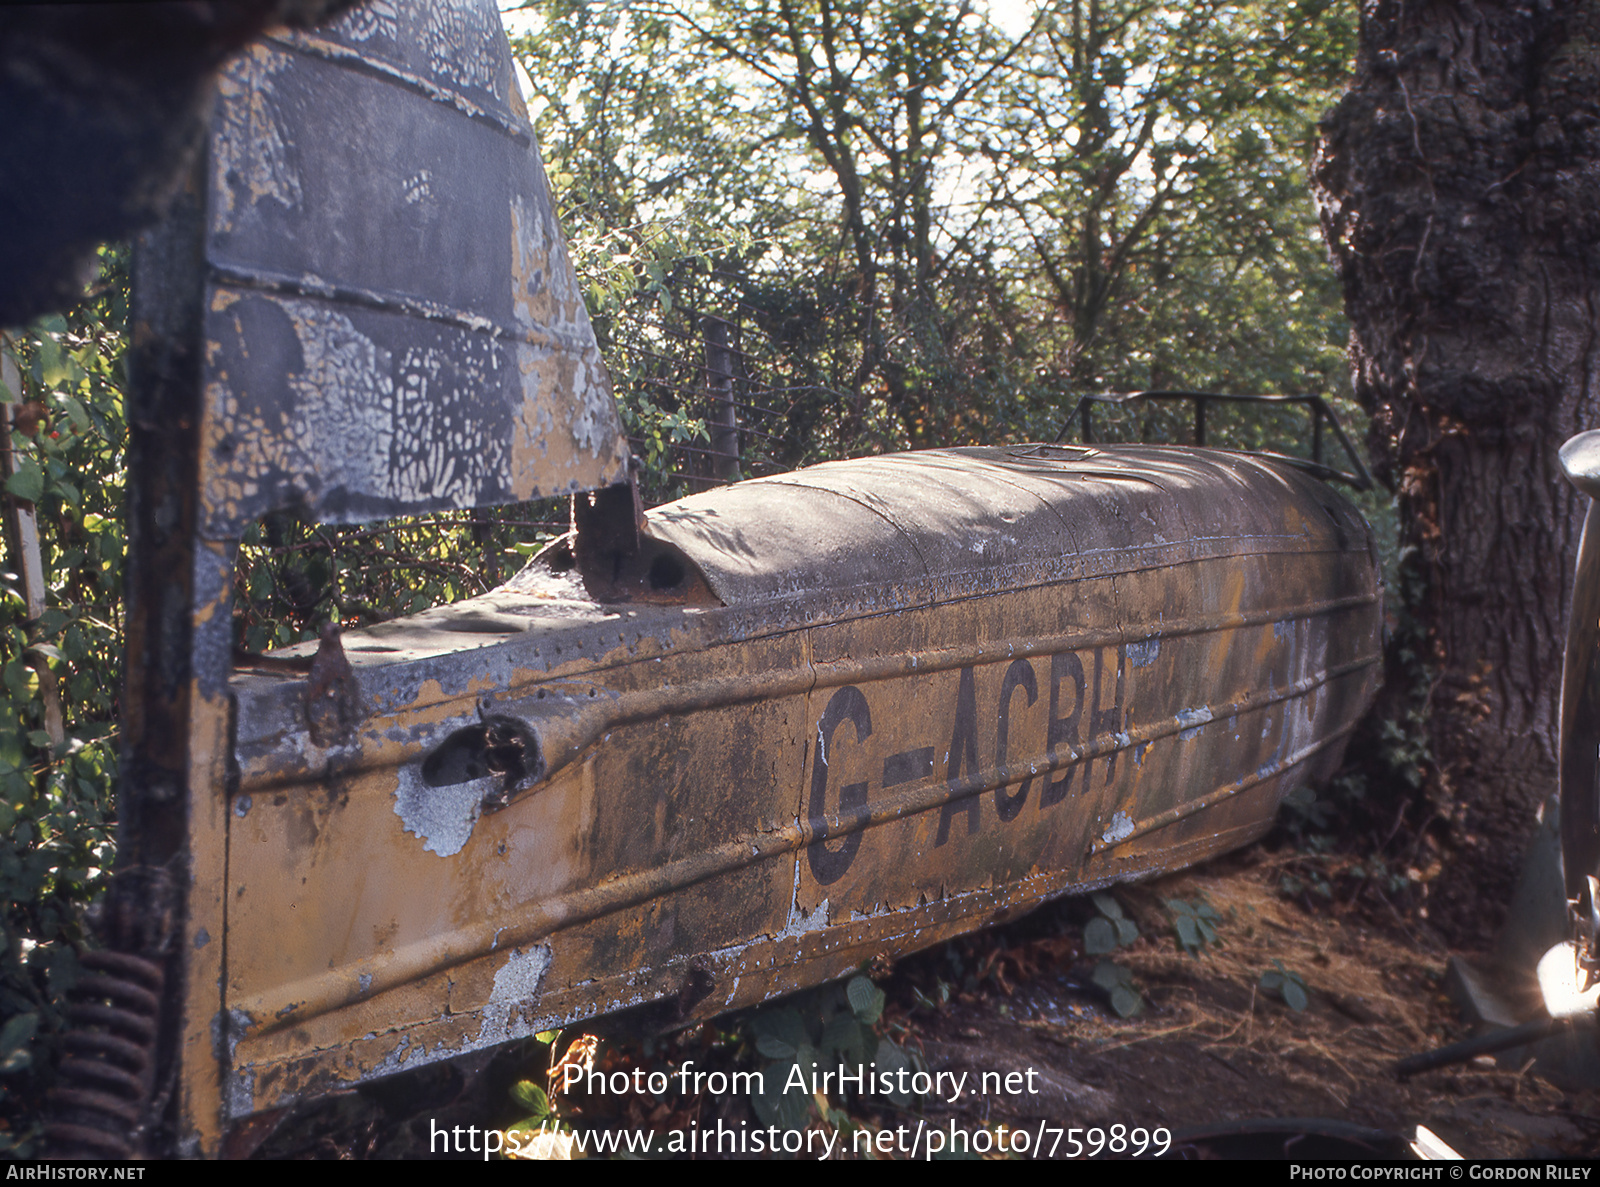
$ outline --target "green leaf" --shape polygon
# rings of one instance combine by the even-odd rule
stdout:
[[[786,1092],[785,1087],[797,1063],[769,1063],[763,1074],[763,1092],[752,1094],[751,1105],[764,1124],[788,1130],[802,1130],[810,1117],[811,1095],[798,1089]],[[803,1072],[810,1072],[802,1064]]]
[[[1118,937],[1112,921],[1101,916],[1089,921],[1084,930],[1084,951],[1090,955],[1103,955],[1113,951],[1118,947]]]
[[[1091,976],[1093,983],[1108,992],[1120,985],[1132,985],[1132,971],[1123,966],[1110,962],[1099,962]]]
[[[795,1055],[797,1048],[787,1041],[769,1034],[759,1034],[756,1039],[756,1048],[762,1054],[770,1058],[776,1059],[791,1058]]]
[[[855,1050],[864,1048],[861,1038],[862,1026],[851,1013],[840,1012],[829,1019],[824,1029],[820,1045],[825,1057],[832,1055],[846,1057]]]
[[[81,432],[88,430],[90,426],[89,417],[81,401],[71,396],[62,396],[60,402],[67,412],[69,422],[76,431]]]
[[[539,1085],[529,1080],[522,1080],[515,1083],[510,1090],[511,1097],[519,1107],[526,1109],[533,1120],[537,1121],[549,1115],[551,1110],[548,1096]]]
[[[58,343],[49,334],[41,334],[36,341],[38,370],[41,382],[48,387],[54,387],[72,377],[69,362],[64,356]],[[57,332],[64,332],[65,325]]]
[[[1109,894],[1097,893],[1092,896],[1092,900],[1100,912],[1105,916],[1114,920],[1123,918],[1122,908],[1115,898]]]
[[[34,699],[29,684],[32,673],[26,666],[19,661],[15,660],[5,665],[0,674],[0,680],[15,701],[25,703]]]
[[[791,1007],[759,1011],[750,1021],[757,1051],[771,1059],[794,1059],[808,1042],[804,1024],[796,1010]]]
[[[887,1073],[894,1078],[889,1082],[895,1085],[899,1084],[899,1072],[903,1069],[908,1070],[912,1067],[904,1051],[889,1039],[885,1038],[879,1040],[874,1056],[874,1060],[880,1073]],[[912,1103],[911,1093],[896,1088],[885,1096],[891,1103],[902,1108],[909,1108]]]
[[[1299,983],[1298,979],[1286,979],[1281,987],[1281,991],[1284,1002],[1292,1009],[1297,1012],[1303,1011],[1308,1006],[1308,998],[1305,988]]]
[[[1174,927],[1182,946],[1188,951],[1193,951],[1202,946],[1202,940],[1195,921],[1190,915],[1178,915],[1174,921]]]
[[[17,458],[17,469],[7,480],[5,486],[6,492],[17,498],[26,502],[35,503],[39,501],[44,489],[44,474],[35,460],[24,455]]]
[[[1133,986],[1132,973],[1126,967],[1109,962],[1102,962],[1096,966],[1091,980],[1105,992],[1112,1007],[1119,1017],[1129,1017],[1139,1012],[1143,1004],[1142,997]]]
[[[19,771],[25,768],[27,761],[25,748],[22,742],[23,735],[14,730],[0,730],[0,772]],[[8,665],[7,672],[8,676],[10,670]]]
[[[1138,938],[1139,933],[1137,925],[1130,919],[1117,919],[1116,924],[1117,938],[1120,945],[1128,945]]]
[[[876,1024],[882,1014],[886,1001],[886,995],[868,977],[859,975],[850,980],[846,987],[846,997],[857,1020],[868,1026]]]
[[[39,1018],[37,1013],[30,1012],[11,1017],[0,1031],[0,1075],[24,1070],[31,1065],[31,1054],[27,1048],[37,1029]]]
[[[1118,985],[1110,991],[1110,1004],[1119,1017],[1128,1018],[1140,1012],[1143,1004],[1141,995],[1130,987],[1125,985]]]

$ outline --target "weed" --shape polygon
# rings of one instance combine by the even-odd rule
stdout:
[[[1112,895],[1105,893],[1093,895],[1093,901],[1100,914],[1084,927],[1084,951],[1090,955],[1103,955],[1113,952],[1119,947],[1132,944],[1139,936],[1138,924],[1125,916],[1120,904]]]
[[[1192,902],[1179,899],[1167,899],[1164,904],[1171,915],[1175,934],[1182,950],[1193,956],[1197,956],[1209,945],[1219,945],[1217,927],[1222,921],[1221,916],[1200,896]]]
[[[1092,975],[1093,982],[1106,993],[1114,1011],[1122,1018],[1132,1017],[1140,1012],[1143,1006],[1142,996],[1134,986],[1131,970],[1124,966],[1103,960],[1096,967]]]
[[[1303,1011],[1309,1003],[1307,987],[1303,978],[1297,973],[1286,970],[1280,961],[1274,960],[1274,970],[1265,971],[1260,978],[1259,985],[1263,991],[1274,994],[1297,1013]]]
[[[747,1030],[755,1050],[770,1061],[762,1071],[763,1091],[751,1095],[751,1105],[762,1123],[793,1130],[805,1128],[815,1103],[828,1123],[841,1127],[849,1121],[843,1106],[849,1094],[839,1089],[840,1108],[827,1103],[824,1093],[810,1091],[815,1067],[862,1069],[874,1063],[879,1074],[898,1078],[900,1069],[914,1070],[914,1057],[877,1031],[887,1001],[882,990],[863,974],[843,983],[824,986],[756,1010],[748,1016]],[[913,1103],[910,1094],[896,1090],[884,1095],[890,1104],[906,1109]]]

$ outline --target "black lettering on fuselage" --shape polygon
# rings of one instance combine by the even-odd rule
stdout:
[[[961,668],[957,697],[955,724],[949,754],[947,783],[953,793],[964,774],[977,777],[982,767],[977,752],[977,723],[975,683],[973,667]],[[981,820],[981,801],[977,795],[967,795],[962,803],[954,798],[947,800],[942,809],[935,846],[942,846],[948,841],[951,821],[957,812],[965,811],[967,818],[967,834],[972,835],[978,831]]]
[[[1083,758],[1085,748],[1126,730],[1127,648],[1118,646],[1114,678],[1107,648],[1094,648],[1092,675],[1077,652],[1050,655],[1048,710],[1044,725],[1045,752],[1052,770],[993,788],[995,811],[1002,824],[1019,818],[1038,780],[1041,784],[1037,802],[1041,812],[1091,788],[1093,760]],[[858,854],[863,830],[830,833],[827,821],[829,802],[829,756],[839,725],[851,721],[858,743],[873,735],[868,699],[857,686],[843,686],[833,693],[817,725],[817,754],[813,764],[808,805],[813,840],[807,846],[808,864],[817,882],[826,885],[843,878]],[[948,797],[941,806],[935,848],[948,843],[953,820],[965,815],[967,836],[977,835],[983,824],[982,796],[973,789],[985,781],[986,770],[980,755],[975,667],[960,668],[945,780]],[[1011,758],[1012,716],[1019,688],[1025,695],[1025,706],[1030,709],[1042,699],[1034,661],[1015,657],[1004,670],[996,705],[995,764],[991,775],[1006,771]],[[887,756],[882,762],[882,789],[934,780],[936,747],[924,745]],[[834,817],[846,817],[869,803],[869,782],[860,780],[838,788]],[[1039,741],[1032,728],[1019,724],[1019,743],[1031,763]],[[1106,756],[1105,785],[1114,780],[1118,750],[1114,744]]]
[[[1003,769],[1007,764],[1008,754],[1011,698],[1017,687],[1021,686],[1027,693],[1027,704],[1031,707],[1038,699],[1037,681],[1031,664],[1027,659],[1019,658],[1014,660],[1008,668],[1002,683],[999,700],[996,751],[996,764]],[[995,805],[1000,821],[1009,822],[1022,811],[1034,778],[1030,775],[1015,795],[1008,795],[1005,786],[995,788]]]
[[[815,839],[807,848],[808,861],[813,875],[820,884],[826,885],[838,880],[847,872],[861,844],[862,831],[858,829],[848,833],[834,849],[825,844],[829,834],[825,817],[829,751],[835,730],[846,719],[855,725],[857,742],[864,740],[872,734],[870,711],[865,697],[856,686],[843,686],[833,694],[818,724],[817,751],[813,768],[809,804],[810,823]],[[838,813],[842,815],[847,811],[866,805],[868,783],[857,781],[840,789]]]
[[[1123,712],[1126,666],[1126,647],[1120,646],[1116,649],[1117,661],[1114,694],[1110,705],[1102,709],[1102,679],[1106,669],[1104,648],[1096,648],[1094,654],[1094,686],[1090,717],[1089,734],[1090,738],[1098,738],[1103,734],[1117,734],[1124,730]],[[1102,786],[1109,785],[1114,777],[1119,749],[1114,747],[1108,757],[1105,777]],[[1085,763],[1083,790],[1088,791],[1092,764]]]
[[[1051,669],[1049,715],[1047,729],[1047,755],[1052,765],[1059,761],[1059,747],[1065,742],[1070,755],[1077,756],[1080,739],[1079,731],[1086,695],[1086,680],[1082,662],[1075,653],[1067,652],[1051,656]],[[1040,798],[1040,809],[1054,805],[1067,797],[1073,778],[1078,774],[1079,766],[1069,766],[1059,779],[1048,776]],[[1070,679],[1074,694],[1071,714],[1064,716],[1061,712],[1061,695],[1063,683]]]
[[[884,762],[883,784],[885,788],[918,781],[932,776],[935,750],[929,746],[889,756]]]

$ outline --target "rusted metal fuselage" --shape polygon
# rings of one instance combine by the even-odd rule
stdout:
[[[319,746],[308,723],[306,678],[236,672],[236,768],[227,809],[224,1106],[231,1120],[302,1096],[652,1001],[667,1026],[836,977],[879,953],[906,953],[1058,895],[1177,868],[1261,836],[1287,790],[1329,770],[1377,684],[1380,610],[1370,532],[1357,513],[1318,480],[1247,456],[1198,450],[1035,446],[933,452],[830,465],[729,487],[653,510],[641,551],[590,593],[561,543],[498,592],[344,636],[344,651],[360,691],[346,740]]]

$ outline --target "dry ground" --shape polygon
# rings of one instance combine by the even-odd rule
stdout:
[[[1391,1070],[1396,1060],[1469,1035],[1442,988],[1448,954],[1424,932],[1384,910],[1333,906],[1310,912],[1280,896],[1281,862],[1258,848],[1203,868],[1117,893],[1141,927],[1141,939],[1114,957],[1133,971],[1148,1004],[1140,1015],[1124,1021],[1067,987],[1083,974],[1044,967],[1027,980],[918,1020],[919,1034],[937,1058],[971,1066],[1023,1063],[1049,1070],[1062,1084],[1053,1104],[1000,1097],[967,1111],[969,1118],[1025,1123],[1042,1112],[1083,1125],[1116,1122],[1176,1129],[1259,1118],[1324,1117],[1410,1136],[1420,1122],[1471,1157],[1580,1156],[1600,1151],[1600,1093],[1561,1091],[1526,1069],[1500,1067],[1487,1058],[1400,1081]],[[1203,897],[1222,917],[1218,945],[1195,957],[1180,952],[1163,901]],[[1278,965],[1303,977],[1310,1003],[1298,1013],[1260,986],[1261,976]]]

